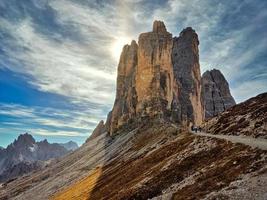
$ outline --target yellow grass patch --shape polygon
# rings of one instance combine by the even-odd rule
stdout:
[[[90,195],[94,188],[98,180],[102,173],[102,168],[100,167],[98,167],[88,176],[85,178],[71,185],[67,188],[57,193],[50,198],[52,200],[68,200],[72,199],[79,200],[86,200],[90,198]]]

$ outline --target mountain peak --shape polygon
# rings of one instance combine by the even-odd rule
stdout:
[[[17,140],[14,141],[14,145],[16,146],[19,145],[30,146],[35,143],[35,140],[31,134],[27,133],[19,135],[19,138],[18,136]]]
[[[205,114],[205,119],[207,119],[215,116],[236,104],[235,103],[235,101],[231,94],[228,82],[227,81],[221,71],[217,69],[211,69],[213,70],[208,70],[204,73],[203,73],[201,82],[202,90],[202,101],[205,111],[204,116]]]
[[[69,151],[71,151],[75,150],[79,147],[77,143],[73,141],[69,141],[69,142],[64,143],[60,143],[58,144],[62,146]]]
[[[130,45],[124,47],[120,57],[118,68],[116,96],[113,108],[106,121],[105,128],[102,123],[96,128],[97,132],[108,131],[111,135],[117,131],[122,127],[129,127],[130,124],[136,124],[144,119],[162,119],[179,124],[187,124],[191,123],[200,124],[202,121],[203,111],[200,96],[200,84],[201,80],[198,50],[198,37],[194,30],[189,27],[183,30],[180,37],[174,39],[171,33],[167,32],[164,22],[156,20],[153,24],[153,31],[139,34],[138,45],[134,42]],[[190,32],[194,34],[186,34]]]
[[[153,23],[153,32],[162,33],[166,33],[167,32],[164,22],[162,21],[155,20]]]

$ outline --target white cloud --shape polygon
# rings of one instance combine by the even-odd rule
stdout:
[[[212,0],[203,1],[195,0],[174,0],[166,1],[162,5],[153,7],[145,6],[146,1],[116,1],[112,4],[107,3],[101,7],[90,1],[91,6],[81,5],[79,1],[61,0],[54,0],[48,1],[44,0],[37,6],[44,9],[47,3],[56,13],[56,22],[63,27],[71,27],[79,39],[75,40],[68,37],[64,37],[56,32],[51,32],[50,36],[39,31],[33,19],[29,17],[22,20],[16,24],[0,18],[0,29],[10,33],[16,40],[6,38],[6,45],[3,49],[13,65],[5,65],[12,70],[32,76],[31,84],[43,91],[59,94],[68,97],[73,104],[81,105],[85,108],[82,112],[66,111],[56,110],[59,118],[55,119],[50,116],[44,118],[39,116],[38,112],[48,115],[45,110],[38,108],[29,108],[17,107],[9,111],[1,109],[0,114],[6,114],[23,117],[35,118],[35,122],[44,126],[81,129],[92,128],[88,123],[95,124],[101,119],[105,119],[105,112],[103,115],[103,108],[112,107],[115,93],[116,67],[118,62],[112,48],[119,49],[117,44],[124,45],[119,42],[120,38],[126,38],[137,39],[139,33],[152,30],[152,20],[159,19],[164,21],[168,30],[177,36],[182,29],[191,25],[198,33],[200,40],[200,59],[202,71],[212,68],[219,68],[230,82],[236,82],[232,92],[238,101],[246,99],[250,95],[267,89],[262,79],[252,83],[250,87],[244,87],[244,83],[238,80],[250,76],[252,72],[254,79],[263,75],[252,69],[244,69],[245,65],[255,60],[256,56],[266,49],[266,38],[254,43],[247,40],[255,29],[256,23],[250,23],[243,27],[228,32],[224,30],[220,23],[229,11],[229,5],[223,2],[215,4]],[[236,8],[230,11],[237,14],[243,6],[252,1],[245,1],[232,7]],[[267,15],[262,11],[254,16],[252,20],[261,20]],[[19,47],[19,51],[14,50],[8,47]],[[241,44],[247,44],[245,48]],[[92,103],[95,108],[91,107]],[[69,119],[67,121],[61,119]]]
[[[267,80],[263,81],[259,80],[250,80],[252,81],[248,81],[240,83],[238,86],[232,89],[232,92],[235,97],[237,102],[241,102],[245,100],[255,96],[261,93],[267,92],[266,91]]]
[[[10,24],[6,24],[9,30],[17,40],[15,45],[28,48],[28,50],[19,53],[15,55],[15,59],[24,63],[24,68],[17,68],[17,66],[8,66],[13,70],[32,75],[35,79],[31,83],[36,85],[40,90],[55,93],[66,96],[79,99],[86,98],[88,101],[98,103],[105,103],[113,101],[113,92],[110,92],[113,87],[115,78],[115,74],[103,70],[98,66],[90,66],[90,48],[85,44],[81,44],[66,40],[63,43],[54,41],[39,34],[34,30],[31,20],[28,19],[23,21],[20,25],[16,25],[16,27]],[[10,57],[14,57],[13,52],[8,52]]]
[[[36,134],[58,135],[71,136],[75,135],[80,136],[87,136],[95,127],[99,121],[105,119],[105,115],[102,115],[103,111],[95,109],[95,110],[90,109],[85,111],[81,112],[77,110],[61,110],[52,108],[32,107],[28,107],[15,104],[0,104],[0,115],[5,116],[7,121],[1,121],[0,125],[4,127],[7,126],[11,126],[13,130],[20,132],[30,131]]]

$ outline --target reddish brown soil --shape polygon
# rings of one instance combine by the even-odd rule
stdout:
[[[242,103],[236,105],[226,111],[222,113],[218,116],[207,121],[204,126],[205,130],[210,133],[217,134],[239,135],[243,135],[256,137],[260,137],[267,138],[267,93],[263,93]]]
[[[246,173],[262,168],[263,162],[255,163],[260,157],[260,155],[264,151],[257,150],[253,150],[243,145],[234,145],[221,140],[211,139],[216,145],[210,148],[204,149],[194,153],[194,146],[189,144],[202,141],[204,139],[187,133],[179,134],[179,139],[172,141],[167,141],[159,148],[150,153],[145,152],[140,156],[133,159],[130,158],[125,160],[119,158],[101,168],[102,172],[95,184],[87,188],[87,192],[80,192],[81,199],[146,199],[161,195],[162,191],[168,188],[173,184],[178,183],[196,172],[200,172],[196,179],[196,183],[188,185],[184,188],[175,192],[173,199],[198,199],[213,191],[216,191],[228,185],[232,181],[237,179],[240,174]],[[147,144],[145,141],[156,141],[164,132],[160,127],[157,131],[150,129],[141,134],[137,135],[133,147],[129,150],[137,152]],[[70,199],[68,195],[73,191],[80,190],[81,182],[78,182],[54,196],[54,199]],[[167,132],[172,132],[171,136],[176,134],[170,126]],[[86,178],[88,182],[96,177],[90,175]],[[173,161],[167,168],[162,168],[171,160]]]

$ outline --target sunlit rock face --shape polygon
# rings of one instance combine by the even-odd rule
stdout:
[[[199,43],[198,36],[192,28],[188,27],[181,32],[179,36],[173,39],[172,60],[175,79],[180,84],[181,92],[179,96],[179,100],[181,108],[181,121],[186,122],[187,125],[191,122],[197,125],[201,123],[203,119],[203,109],[201,101],[201,79],[199,59],[199,52],[198,47]]]
[[[201,124],[203,117],[203,109],[201,101],[201,80],[198,49],[198,36],[192,28],[186,28],[181,32],[179,37],[173,38],[171,33],[168,32],[163,22],[159,21],[155,21],[153,25],[153,31],[140,34],[138,41],[138,46],[134,40],[130,45],[126,45],[123,49],[118,67],[118,71],[116,97],[113,109],[108,116],[105,126],[107,131],[112,134],[116,132],[121,127],[131,122],[139,122],[146,118],[163,118],[178,124],[189,125],[190,123]]]
[[[167,31],[163,22],[159,21],[155,21],[153,25],[153,32],[142,33],[139,37],[138,46],[139,44],[138,55],[138,62],[136,74],[136,82],[137,104],[137,108],[136,110],[139,115],[143,117],[148,116],[163,115],[165,110],[170,110],[173,98],[173,68],[171,60],[172,43],[172,34]]]
[[[137,100],[136,91],[135,81],[135,77],[137,65],[137,54],[138,46],[136,42],[132,41],[131,45],[125,45],[121,54],[119,63],[118,67],[117,78],[117,82],[116,97],[112,111],[108,116],[107,125],[107,130],[110,132],[115,132],[119,127],[128,122],[128,120],[135,117]]]
[[[208,119],[212,117],[217,115],[222,112],[236,104],[235,101],[230,92],[229,85],[227,81],[223,75],[219,70],[213,69],[213,70],[205,72],[202,77],[202,99],[205,111],[205,119]]]

